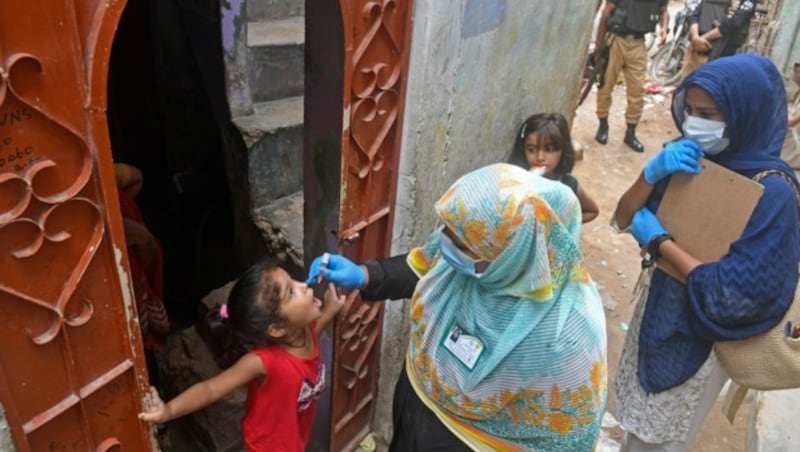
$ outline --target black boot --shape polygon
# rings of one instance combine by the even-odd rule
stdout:
[[[609,128],[607,118],[599,118],[599,126],[595,136],[596,141],[602,144],[606,144],[608,140],[608,134]]]
[[[624,143],[630,147],[634,151],[639,153],[644,152],[644,147],[635,135],[636,124],[628,124],[626,133],[624,139]]]

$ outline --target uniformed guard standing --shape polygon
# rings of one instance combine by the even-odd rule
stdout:
[[[761,1],[743,0],[738,2],[729,0],[701,0],[687,19],[689,26],[690,46],[685,58],[682,70],[681,79],[685,78],[690,72],[717,57],[733,55],[746,40],[751,22],[756,10],[755,5]]]
[[[603,85],[598,89],[596,113],[600,123],[595,138],[600,144],[606,144],[608,140],[608,115],[612,100],[611,94],[620,71],[623,71],[626,87],[627,106],[625,116],[627,128],[623,142],[636,152],[644,152],[644,147],[635,134],[635,129],[642,115],[644,100],[644,87],[647,59],[647,53],[644,41],[644,35],[655,30],[656,24],[660,22],[660,39],[663,43],[668,25],[667,0],[607,0],[598,26],[595,49],[608,46],[609,56]]]

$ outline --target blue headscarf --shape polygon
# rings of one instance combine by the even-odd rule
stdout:
[[[787,100],[783,80],[775,65],[767,58],[757,55],[742,54],[714,60],[692,72],[675,91],[672,104],[672,116],[679,131],[685,119],[685,92],[688,87],[697,86],[707,92],[720,108],[725,118],[730,145],[729,149],[717,155],[710,155],[705,158],[738,172],[761,171],[771,169],[780,170],[794,178],[794,172],[779,156],[787,129]]]
[[[742,235],[718,261],[702,264],[691,271],[687,286],[657,270],[653,276],[639,335],[638,374],[641,387],[649,393],[657,393],[681,384],[695,374],[708,357],[715,341],[743,339],[765,332],[779,321],[792,301],[796,284],[800,246],[797,199],[793,189],[778,177],[766,177],[761,181],[765,190]],[[672,115],[679,130],[685,117],[684,105],[686,89],[691,86],[698,86],[709,94],[725,116],[730,145],[725,151],[707,158],[749,178],[764,170],[779,170],[797,182],[794,171],[778,157],[787,128],[787,104],[783,81],[773,63],[763,56],[739,55],[715,60],[692,72],[679,87],[673,97]],[[666,183],[660,182],[647,204],[655,212]]]

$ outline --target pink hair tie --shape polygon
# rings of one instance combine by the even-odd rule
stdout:
[[[219,315],[221,319],[228,319],[228,308],[227,304],[222,304],[219,309]]]

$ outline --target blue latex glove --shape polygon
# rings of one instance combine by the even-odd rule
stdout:
[[[651,184],[654,184],[665,177],[677,172],[683,172],[692,174],[696,174],[700,172],[700,165],[698,161],[704,154],[697,144],[687,138],[683,138],[676,141],[669,143],[657,154],[648,161],[644,168],[644,176],[646,181]]]
[[[660,223],[656,216],[645,206],[637,211],[634,215],[629,229],[641,247],[646,247],[654,237],[663,234],[667,234],[667,232]]]
[[[363,268],[343,256],[336,254],[331,254],[329,262],[326,268],[321,272],[324,279],[331,282],[340,287],[348,289],[360,289],[364,284],[366,276]],[[312,262],[306,283],[311,284],[316,284],[320,271],[322,256],[318,256]]]

